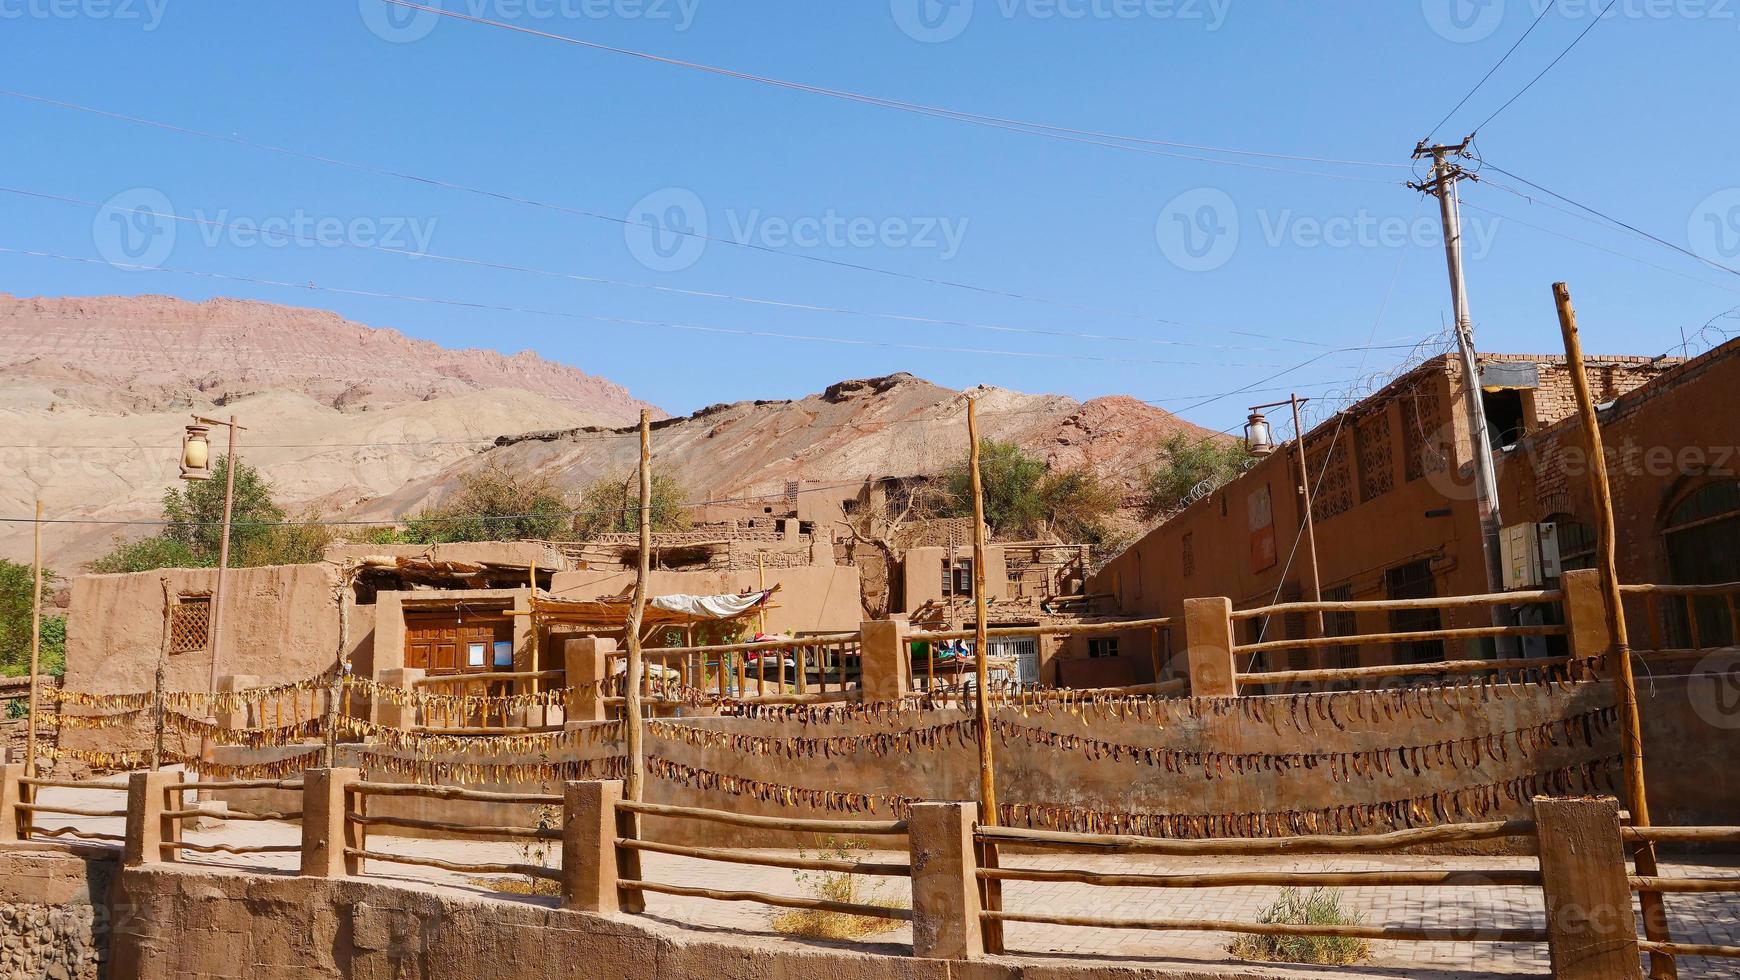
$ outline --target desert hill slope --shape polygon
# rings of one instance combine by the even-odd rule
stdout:
[[[540,470],[577,489],[600,475],[627,472],[638,451],[632,425],[644,403],[617,384],[525,352],[509,356],[486,350],[456,350],[343,319],[330,312],[224,299],[192,303],[166,297],[17,298],[0,293],[0,515],[27,516],[39,494],[50,516],[145,523],[157,518],[164,490],[176,485],[177,439],[190,413],[236,415],[244,420],[243,456],[263,471],[284,504],[358,519],[395,518],[440,500],[465,472],[493,464]],[[856,481],[872,475],[936,474],[965,451],[965,397],[978,395],[983,434],[1016,442],[1058,466],[1087,465],[1131,489],[1167,434],[1207,432],[1133,398],[1111,397],[1088,401],[990,388],[961,393],[904,373],[881,378],[844,381],[803,399],[722,404],[676,419],[655,410],[655,466],[676,476],[692,500],[777,493],[788,481]],[[54,524],[44,532],[51,566],[67,575],[123,538],[151,533],[149,524]],[[29,524],[0,524],[0,558],[29,558]]]

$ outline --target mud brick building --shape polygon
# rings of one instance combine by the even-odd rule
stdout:
[[[1553,586],[1564,568],[1593,567],[1594,543],[1589,473],[1564,357],[1497,354],[1481,356],[1479,387],[1470,389],[1455,356],[1434,358],[1305,434],[1306,461],[1313,485],[1320,588],[1324,599],[1416,598]],[[1627,582],[1698,583],[1740,580],[1740,496],[1732,419],[1740,416],[1740,342],[1731,342],[1694,359],[1591,356],[1586,365],[1608,449],[1619,522],[1620,575]],[[1235,479],[1198,499],[1106,564],[1089,585],[1089,592],[1113,594],[1123,615],[1181,616],[1186,597],[1226,595],[1240,609],[1310,596],[1313,582],[1302,534],[1305,519],[1293,441],[1288,441]],[[1466,398],[1478,397],[1488,423],[1499,476],[1506,582],[1489,583],[1474,488]],[[1489,654],[1490,643],[1476,640],[1452,651],[1435,642],[1271,652],[1266,666],[1274,669],[1377,665]],[[1380,633],[1484,625],[1484,612],[1448,613],[1328,614],[1325,634]],[[1123,657],[1137,681],[1152,676],[1147,637],[1131,636],[1071,656]],[[1246,621],[1238,641],[1303,637],[1315,626],[1299,615]],[[1686,616],[1670,616],[1659,628],[1687,634]]]

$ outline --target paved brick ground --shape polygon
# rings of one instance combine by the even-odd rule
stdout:
[[[1280,890],[1269,886],[1199,889],[1107,888],[1071,883],[1006,882],[1003,904],[1010,910],[1139,918],[1204,918],[1254,921]],[[1110,960],[1129,966],[1187,964],[1210,969],[1238,964],[1226,952],[1230,934],[1060,927],[1008,922],[1005,941],[1012,956]],[[1343,888],[1344,903],[1367,923],[1391,925],[1537,927],[1544,913],[1537,887],[1456,887]],[[1276,968],[1278,975],[1391,977],[1549,976],[1546,947],[1529,944],[1376,942],[1368,962],[1342,969]],[[1188,861],[1166,857],[1061,855],[1006,855],[1007,866],[1171,873],[1238,870],[1495,869],[1535,868],[1534,859],[1486,857],[1398,857],[1375,861],[1334,857],[1274,859],[1222,858]],[[648,915],[668,927],[737,937],[750,942],[810,942],[779,935],[769,924],[778,911],[760,905],[648,894]],[[790,871],[645,854],[643,873],[649,881],[797,895],[808,894]],[[1740,895],[1670,895],[1667,899],[1676,940],[1740,946]],[[460,860],[525,862],[528,854],[514,844],[374,837],[370,850]],[[188,833],[188,839],[199,843],[294,843],[300,839],[297,826],[270,822],[231,822]],[[433,869],[376,862],[368,874],[479,894],[491,891],[461,875]],[[256,870],[293,870],[295,854],[262,855],[189,855],[189,863]],[[45,793],[42,801],[89,807],[122,806],[118,794],[88,790]],[[1682,977],[1740,977],[1740,960],[1682,959]],[[1696,877],[1740,876],[1740,862],[1704,864],[1669,863],[1663,874]],[[42,813],[37,823],[119,834],[122,822],[114,818],[55,818]],[[910,952],[910,930],[904,925],[868,941],[896,953]],[[904,902],[910,900],[906,879],[883,879],[880,894]],[[552,847],[544,863],[559,861],[559,849]]]

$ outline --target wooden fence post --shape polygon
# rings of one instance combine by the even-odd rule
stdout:
[[[346,847],[361,849],[367,844],[364,828],[345,819],[352,785],[361,780],[361,771],[355,768],[315,768],[304,771],[301,866],[301,875],[320,877],[340,877],[361,873],[362,858],[346,854]]]
[[[19,804],[25,802],[26,789],[22,781],[26,772],[26,766],[23,762],[15,763],[8,762],[0,772],[0,842],[15,842],[21,840],[21,819],[26,813],[18,809]]]
[[[617,804],[624,797],[622,781],[570,781],[565,784],[563,836],[562,907],[598,914],[616,914],[619,910],[617,845],[618,819]]]
[[[608,713],[605,698],[609,695],[610,657],[618,651],[615,639],[608,637],[580,637],[564,640],[565,682],[569,689],[563,698],[564,726],[575,726],[608,720]]]
[[[1599,571],[1595,569],[1577,569],[1564,571],[1561,578],[1561,588],[1564,595],[1562,606],[1567,625],[1567,644],[1571,659],[1601,661],[1613,647],[1614,639],[1609,625]]]
[[[979,809],[974,802],[925,802],[913,804],[908,821],[908,830],[912,876],[913,919],[912,924],[914,955],[921,958],[949,959],[974,959],[985,953],[973,836]]]
[[[1533,805],[1539,834],[1539,851],[1553,976],[1562,980],[1641,980],[1642,972],[1617,799],[1609,797],[1565,799],[1536,798]]]
[[[163,815],[168,808],[169,786],[186,778],[182,772],[155,770],[129,773],[125,838],[123,857],[126,866],[172,862],[179,858],[178,850],[162,847],[165,843],[179,840],[184,821]]]
[[[863,701],[888,701],[900,699],[909,692],[909,623],[903,620],[877,620],[862,622],[860,629],[860,686]]]
[[[1184,626],[1192,697],[1237,697],[1237,667],[1233,652],[1234,643],[1231,600],[1223,596],[1199,598],[1187,598],[1184,603]]]
[[[387,728],[408,729],[416,727],[419,723],[415,706],[410,703],[401,704],[375,693],[373,697],[373,707],[376,723]],[[413,690],[416,682],[424,678],[426,671],[419,668],[388,668],[380,671],[378,683],[383,687],[400,689],[407,691]]]

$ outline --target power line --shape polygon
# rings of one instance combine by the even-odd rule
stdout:
[[[359,249],[413,258],[585,283],[616,286],[801,311],[878,318],[910,323],[952,326],[998,332],[1151,345],[1236,350],[1276,350],[1268,348],[1034,328],[793,302],[550,270],[478,258],[446,255],[410,248],[340,240],[335,243],[273,228],[248,226],[248,233],[282,240]],[[100,210],[111,207],[102,202],[0,185],[0,193]],[[237,230],[239,224],[141,207],[129,209],[128,214],[139,214],[211,228]],[[1218,330],[1308,346],[1329,346],[1313,341],[1176,320],[1160,320],[1176,326]]]
[[[1438,130],[1467,103],[1486,82],[1507,62],[1509,58],[1544,19],[1553,8],[1557,0],[1549,0],[1541,12],[1525,31],[1505,53],[1444,117],[1432,127],[1428,134],[1421,142],[1430,143]]]
[[[1740,276],[1740,270],[1721,264],[1672,242],[1661,238],[1642,229],[1553,191],[1490,162],[1485,162],[1486,166],[1519,181],[1540,192],[1560,200],[1622,229],[1695,260],[1716,270]],[[1527,195],[1501,184],[1494,185],[1536,203]]]
[[[1621,251],[1539,225],[1524,221],[1489,208],[1474,204],[1465,199],[1460,202],[1462,207],[1490,215],[1542,233],[1609,254],[1654,269],[1687,279],[1700,284],[1732,292],[1740,292],[1740,288],[1703,279],[1683,271],[1660,265]]]
[[[440,16],[595,50],[789,90],[897,110],[1020,131],[1042,136],[1082,137],[1119,142],[1098,144],[1134,150],[1141,146],[1163,146],[1236,155],[1337,165],[1408,169],[1406,165],[1384,162],[1338,159],[1220,147],[1106,133],[988,115],[880,97],[755,74],[595,42],[405,0],[381,0],[387,3]],[[1253,166],[1230,161],[1172,153],[1162,155],[1235,166]],[[1343,176],[1305,171],[1279,171],[1327,177]]]
[[[1530,90],[1543,77],[1576,47],[1579,42],[1597,25],[1602,21],[1618,0],[1610,1],[1582,32],[1556,57],[1520,90],[1478,125],[1474,128],[1473,132],[1478,132]]]
[[[469,185],[212,132],[195,129],[1,88],[0,95],[48,106],[96,115],[104,118],[225,143],[431,187],[467,193],[502,202],[612,223],[624,227],[646,228],[681,237],[746,249],[751,251],[965,291],[1078,312],[1122,317],[1145,322],[1191,326],[1133,311],[1068,302],[996,288],[914,274],[800,252],[790,252],[751,242],[719,237],[673,228],[659,228],[645,222]],[[1234,335],[1253,335],[1237,330],[1226,331]],[[1264,334],[1253,334],[1266,339],[1275,339]]]

